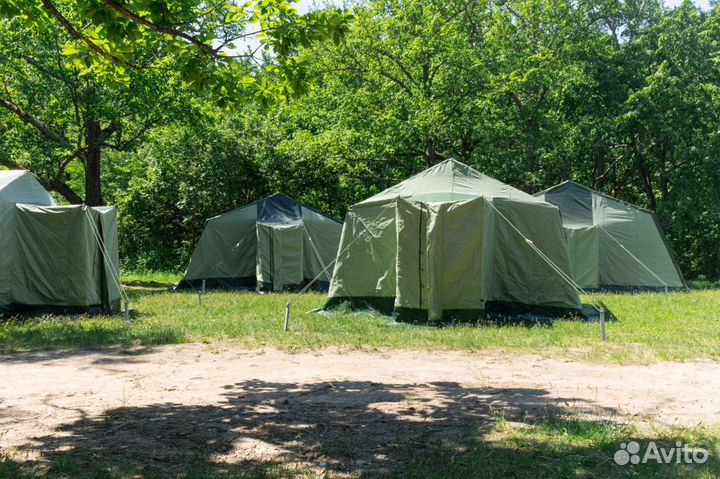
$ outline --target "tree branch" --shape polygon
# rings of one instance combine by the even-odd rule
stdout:
[[[217,55],[217,51],[208,44],[200,40],[196,36],[189,35],[180,31],[157,24],[135,13],[123,6],[112,0],[104,0],[105,4],[117,12],[129,19],[137,23],[147,27],[157,32],[169,35],[175,38],[181,38],[191,43],[204,51],[213,55]]]
[[[70,142],[65,138],[59,134],[51,130],[46,124],[22,110],[21,108],[14,104],[0,98],[0,106],[19,117],[24,122],[34,127],[46,138],[56,143],[66,146],[70,146]]]
[[[129,67],[134,69],[138,69],[137,66],[127,62],[107,52],[80,32],[71,24],[69,20],[62,15],[55,7],[50,0],[42,0],[43,6],[63,27],[75,40],[81,41],[90,47],[94,51],[106,59],[117,65]]]

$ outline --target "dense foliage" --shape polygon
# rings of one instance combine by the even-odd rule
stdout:
[[[130,144],[107,148],[103,162],[104,201],[119,204],[124,261],[128,267],[182,269],[207,217],[278,190],[342,219],[348,205],[451,156],[531,193],[569,178],[656,211],[686,276],[720,278],[720,88],[720,5],[704,12],[688,1],[672,9],[652,0],[574,2],[570,0],[384,0],[355,4],[352,23],[332,42],[313,42],[295,38],[289,57],[302,59],[303,94],[271,107],[264,101],[230,101],[214,86],[191,89],[182,55],[153,38],[134,48],[161,52],[178,67],[159,71],[127,69],[120,85],[109,85],[101,65],[84,74],[71,62],[56,61],[57,67],[85,89],[96,82],[95,91],[103,91],[102,104],[91,103],[103,125],[142,133]],[[11,41],[14,26],[3,22],[0,49],[15,52],[0,61],[0,102],[10,95],[25,109],[73,139],[81,132],[61,84],[23,58],[25,51],[49,60],[59,56],[49,37],[22,36],[22,40]],[[0,159],[4,164],[28,167],[46,179],[74,149],[62,148],[12,113],[0,110]],[[79,197],[87,194],[82,172],[67,168],[60,177]],[[272,68],[247,70],[256,81],[279,83]],[[228,71],[223,67],[208,74],[211,84]],[[148,118],[158,118],[151,128],[142,129]],[[337,12],[326,24],[349,16]],[[39,94],[53,100],[41,103]],[[134,7],[146,2],[125,2]]]

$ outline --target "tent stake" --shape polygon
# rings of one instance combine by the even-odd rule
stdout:
[[[201,289],[198,295],[198,303],[201,307],[202,305],[202,298],[205,293],[206,289],[206,281],[204,278],[202,281]]]
[[[284,326],[284,330],[286,333],[289,329],[289,325],[291,306],[291,302],[288,302],[286,306],[286,310]]]
[[[127,297],[125,297],[124,301],[124,305],[125,321],[128,322],[129,322],[130,319],[129,314],[129,298]]]
[[[601,306],[599,310],[600,318],[601,334],[602,342],[606,342],[606,329],[605,312],[605,308]]]

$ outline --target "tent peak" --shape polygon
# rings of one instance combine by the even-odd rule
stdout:
[[[407,198],[419,201],[462,201],[478,197],[495,198],[502,198],[517,201],[537,203],[542,201],[509,185],[482,173],[468,165],[453,159],[447,159],[359,203],[367,204],[399,197]]]
[[[51,206],[56,205],[49,192],[44,188],[33,174],[28,170],[0,170],[0,203],[22,203],[38,205]]]
[[[284,194],[279,192],[276,192],[264,198],[263,200],[267,200],[275,198],[287,199],[288,200],[297,202],[298,201]]]
[[[29,174],[29,170],[0,170],[0,189],[5,187],[12,182],[24,175]]]

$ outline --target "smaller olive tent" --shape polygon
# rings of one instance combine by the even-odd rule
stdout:
[[[56,206],[49,194],[28,171],[0,171],[0,313],[11,314],[42,310],[70,312],[119,312],[121,293],[118,273],[119,264],[117,242],[117,213],[115,207]]]
[[[661,229],[652,212],[611,197],[573,182],[567,181],[537,194],[536,197],[559,207],[561,211],[574,280],[582,287],[588,289],[607,289],[612,290],[681,288],[685,286],[683,277],[665,240]]]
[[[184,276],[177,289],[200,289],[204,280],[207,288],[234,289],[252,289],[276,291],[301,288],[320,275],[313,288],[326,291],[342,228],[341,223],[281,194],[275,194],[269,197],[208,219]]]
[[[562,273],[569,274],[569,262],[558,208],[479,172],[457,161],[447,160],[353,206],[347,212],[326,308],[371,308],[406,321],[437,321],[478,318],[487,312],[511,313],[530,312],[557,313],[580,310],[581,306],[577,292]]]

